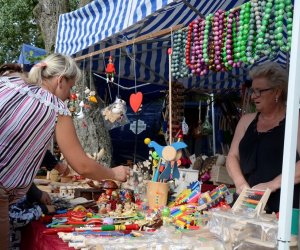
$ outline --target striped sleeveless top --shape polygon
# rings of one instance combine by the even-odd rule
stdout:
[[[54,95],[38,86],[26,84],[20,77],[1,77],[0,80],[0,188],[4,189],[9,195],[9,199],[11,203],[26,194],[40,166],[47,148],[54,133],[55,126],[58,115],[71,115],[64,102]]]

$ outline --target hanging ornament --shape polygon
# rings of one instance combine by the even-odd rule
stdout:
[[[239,22],[239,30],[237,40],[237,46],[238,44],[237,53],[237,57],[239,57],[242,62],[246,63],[248,62],[246,54],[246,49],[249,33],[250,13],[251,8],[251,4],[252,3],[248,2],[242,5],[241,6]]]
[[[68,104],[68,108],[69,110],[72,114],[73,115],[76,111],[76,106],[77,98],[78,98],[75,92],[71,93]]]
[[[89,91],[88,98],[87,97],[88,101],[89,101],[93,103],[97,103],[98,102],[96,96],[96,92],[94,91]]]
[[[286,15],[286,19],[287,25],[286,23],[287,35],[287,43],[284,49],[282,49],[286,52],[289,52],[291,48],[292,31],[293,23],[293,6],[291,2],[292,1],[286,1],[285,11]]]
[[[204,60],[207,65],[209,64],[209,40],[211,29],[211,24],[213,16],[213,14],[209,14],[207,17],[206,15],[205,22],[204,36],[203,43],[203,56]]]
[[[191,47],[192,31],[193,25],[193,21],[189,24],[188,29],[187,37],[186,48],[186,64],[190,69],[190,62],[191,64],[190,59]]]
[[[176,79],[186,77],[190,76],[189,75],[189,69],[186,63],[186,58],[185,58],[187,42],[188,31],[185,30],[185,29],[181,29],[174,33],[173,40],[173,44],[172,63],[171,67],[172,71],[172,76]]]
[[[226,13],[226,19],[225,26],[227,23],[227,26],[225,32],[225,38],[223,44],[222,58],[223,58],[224,65],[227,69],[231,69],[233,67],[240,67],[241,62],[237,52],[238,44],[237,40],[238,40],[237,36],[239,29],[239,9],[233,9]]]
[[[80,109],[80,111],[79,112],[75,114],[77,119],[83,119],[84,118],[83,107],[85,106],[83,101],[80,101],[79,105]]]
[[[109,130],[114,129],[114,128],[126,125],[129,121],[126,114],[127,109],[126,107],[126,103],[123,99],[116,98],[115,102],[113,103],[101,110],[101,113],[104,119],[104,123],[105,127]]]
[[[113,82],[114,80],[114,75],[116,74],[115,65],[114,67],[112,56],[109,56],[109,62],[106,67],[106,71],[105,69],[107,84],[109,81]]]
[[[130,99],[130,105],[133,111],[136,113],[140,110],[139,109],[141,106],[143,98],[143,94],[140,92],[136,92],[138,93],[131,94]]]
[[[214,50],[214,55],[213,59],[214,61],[213,63],[214,67],[213,67],[215,71],[224,71],[225,69],[223,61],[221,57],[222,45],[223,38],[224,36],[223,31],[224,33],[225,19],[225,11],[221,10],[218,10],[215,14],[213,20],[213,30]],[[231,54],[230,52],[227,56],[227,60],[231,60],[233,59]]]
[[[182,131],[183,135],[187,135],[189,130],[189,127],[185,120],[185,117],[183,117],[182,126]]]

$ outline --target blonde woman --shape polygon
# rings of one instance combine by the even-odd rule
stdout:
[[[39,168],[51,139],[55,133],[58,145],[70,165],[76,172],[85,177],[96,180],[107,179],[114,179],[120,181],[125,181],[129,172],[129,168],[124,166],[120,166],[113,168],[107,168],[87,157],[77,137],[70,113],[64,102],[70,96],[70,90],[81,77],[81,73],[74,60],[70,57],[59,54],[52,54],[42,61],[33,67],[28,76],[28,83],[18,76],[4,76],[0,77],[0,228],[1,232],[0,237],[0,249],[8,249],[9,245],[8,205],[13,203],[26,194]]]

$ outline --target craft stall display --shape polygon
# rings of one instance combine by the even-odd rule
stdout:
[[[179,78],[193,75],[200,76],[207,75],[209,71],[220,72],[246,64],[253,64],[262,56],[272,57],[276,50],[289,51],[291,38],[292,16],[292,5],[290,1],[275,1],[274,9],[272,1],[261,1],[253,0],[229,11],[218,10],[213,14],[196,19],[187,26],[175,32],[172,47],[168,50],[169,58],[169,91],[166,100],[163,129],[167,145],[161,145],[147,137],[144,141],[149,149],[149,158],[142,162],[134,162],[127,182],[121,184],[110,180],[95,182],[78,177],[58,182],[55,175],[52,180],[39,181],[39,186],[50,193],[59,210],[46,221],[45,235],[56,235],[74,249],[124,249],[130,247],[141,249],[151,249],[158,246],[165,249],[210,249],[257,249],[261,246],[276,250],[278,225],[276,214],[268,215],[263,211],[272,191],[245,188],[233,204],[233,194],[224,183],[233,184],[226,174],[224,156],[218,155],[205,159],[199,159],[198,163],[199,167],[195,167],[197,160],[190,169],[200,173],[196,181],[186,181],[178,193],[174,192],[174,180],[182,180],[179,169],[182,163],[180,159],[187,145],[182,141],[184,133],[188,132],[188,126],[184,121],[183,98],[184,87],[179,84],[172,84],[172,77]],[[125,101],[117,97],[114,102],[101,110],[107,130],[128,124]],[[83,110],[88,107],[87,102],[97,103],[97,99],[92,91],[86,89],[83,95],[74,92],[70,97],[69,108],[75,118],[80,119],[84,116]],[[141,109],[143,94],[135,90],[129,100],[132,110],[137,114]],[[107,83],[113,82],[116,71],[111,56],[105,70]],[[208,118],[208,107],[205,121],[201,124],[201,134],[210,134],[212,127]],[[210,180],[219,185],[209,191],[202,191],[202,181]],[[288,17],[286,22],[287,42],[283,42],[283,11]],[[104,152],[100,151],[89,156],[98,159]],[[201,123],[201,103],[200,101],[199,124]],[[90,194],[89,199],[83,198],[84,194]],[[273,17],[276,22],[269,22]]]
[[[182,142],[175,142],[168,146],[162,146],[152,140],[145,140],[152,153],[156,151],[157,157],[134,164],[128,181],[120,185],[111,180],[98,183],[98,190],[102,190],[97,200],[89,201],[78,198],[74,201],[70,196],[60,193],[59,195],[70,202],[60,208],[47,223],[42,235],[58,235],[62,240],[75,249],[115,249],[125,249],[125,247],[144,246],[139,249],[150,249],[154,245],[182,247],[188,239],[194,239],[198,247],[210,247],[210,249],[232,249],[238,246],[246,247],[248,249],[258,249],[258,247],[267,247],[275,250],[277,245],[276,237],[278,228],[276,215],[266,215],[264,209],[270,194],[270,190],[244,189],[232,207],[228,206],[233,203],[233,195],[226,185],[222,184],[210,191],[203,192],[201,186],[202,182],[198,181],[190,182],[175,198],[170,195],[172,182],[177,176],[178,163],[176,158],[186,145]],[[216,160],[220,164],[224,161],[223,156]],[[180,234],[180,240],[173,236]],[[167,174],[163,172],[169,167]],[[185,249],[199,249],[190,247]]]

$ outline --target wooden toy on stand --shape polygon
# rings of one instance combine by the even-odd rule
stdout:
[[[235,205],[231,208],[233,212],[237,212],[242,210],[246,210],[250,212],[255,216],[257,217],[261,215],[264,210],[265,207],[271,193],[271,189],[261,190],[254,189],[248,188],[244,188],[243,190],[234,204]]]
[[[215,233],[220,236],[224,243],[225,249],[261,249],[270,248],[275,249],[277,245],[277,239],[278,223],[275,214],[270,215],[265,213],[264,209],[271,193],[271,189],[261,190],[248,188],[244,188],[231,210],[221,211],[223,210],[211,211],[211,218],[208,223],[208,226],[211,232]]]

